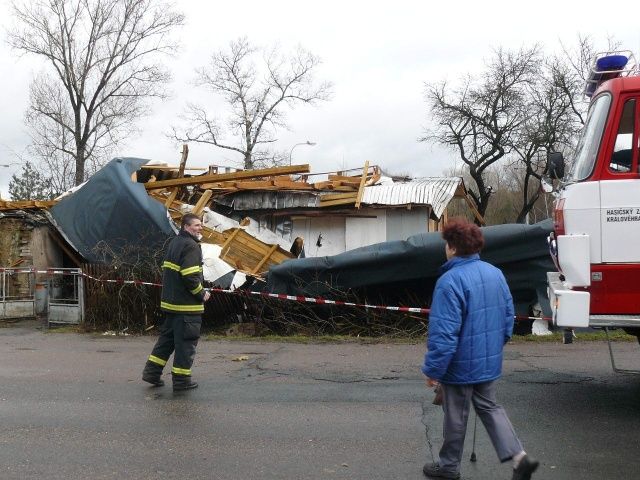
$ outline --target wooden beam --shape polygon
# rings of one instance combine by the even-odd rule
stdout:
[[[49,235],[54,241],[67,255],[75,265],[77,267],[81,267],[84,262],[83,258],[70,247],[62,236],[57,230],[49,229]]]
[[[380,167],[375,166],[373,167],[374,171],[367,180],[365,184],[365,186],[369,186],[373,185],[379,181],[381,177],[381,172],[379,168]]]
[[[313,187],[318,190],[333,190],[335,186],[332,182],[328,181],[319,181],[321,182],[317,182],[313,183]]]
[[[463,197],[472,211],[475,217],[479,222],[483,227],[486,223],[483,217],[477,209],[474,203],[471,198],[470,199],[468,194]]]
[[[201,216],[202,212],[206,205],[209,201],[213,193],[211,190],[206,190],[202,195],[196,204],[191,212],[192,213],[198,216]]]
[[[338,182],[353,183],[358,184],[360,183],[361,175],[355,176],[345,176],[341,175],[329,174],[328,176],[328,180],[334,182]]]
[[[238,234],[242,229],[240,228],[236,228],[231,235],[230,235],[222,246],[220,255],[221,259],[222,257],[225,253],[225,248],[227,248],[231,242]]]
[[[360,206],[364,191],[365,185],[367,178],[369,163],[367,160],[363,169],[363,173],[358,190],[356,204],[355,202],[355,207],[360,210]]]
[[[260,268],[267,262],[273,253],[278,248],[278,244],[273,244],[275,245],[272,245],[269,251],[256,266],[252,271],[252,273],[256,274],[260,272]]]
[[[187,144],[183,144],[182,152],[181,155],[181,159],[178,172],[178,176],[180,177],[184,176],[184,173],[189,152],[189,149]]]
[[[145,189],[150,190],[179,186],[198,185],[206,183],[211,183],[229,180],[237,180],[277,175],[301,173],[307,173],[310,171],[308,163],[305,165],[298,165],[252,170],[246,170],[221,174],[203,175],[185,178],[181,178],[145,183]]]
[[[57,200],[46,201],[34,200],[21,200],[17,201],[3,200],[0,199],[0,210],[7,209],[19,209],[40,208],[47,209],[53,206],[57,203]]]
[[[325,194],[320,196],[320,203],[322,203],[328,201],[345,199],[350,198],[348,199],[353,199],[355,200],[357,196],[357,192],[348,192],[344,193],[337,193]]]
[[[353,204],[357,201],[357,197],[355,194],[350,198],[344,198],[344,199],[321,202],[319,206],[322,207],[327,207],[339,205]]]
[[[152,165],[143,165],[140,169],[146,169],[164,171],[174,171],[179,170],[179,166]],[[206,171],[209,169],[206,167],[185,167],[185,170],[194,171]]]
[[[183,148],[182,151],[180,164],[178,170],[178,177],[183,177],[189,150],[187,144],[183,144]],[[165,207],[168,208],[175,199],[180,191],[181,187],[177,186],[172,188],[168,197],[165,203]]]

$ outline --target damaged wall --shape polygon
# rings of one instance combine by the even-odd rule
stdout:
[[[3,214],[0,218],[0,267],[33,267],[37,269],[63,267],[63,253],[51,236],[51,225],[37,214],[17,213],[12,215]]]
[[[291,237],[303,237],[305,241],[305,253],[307,257],[315,257],[340,254],[353,249],[371,245],[385,241],[404,240],[413,235],[428,232],[429,207],[416,207],[410,210],[405,208],[362,208],[352,215],[334,216],[307,216],[303,214],[296,216],[292,216],[293,226]],[[321,235],[319,246],[318,239]]]
[[[63,266],[63,255],[61,250],[51,237],[50,229],[52,228],[43,215],[37,212],[19,212],[4,212],[0,217],[0,267],[33,268],[38,270]],[[11,283],[7,287],[7,291],[20,296],[28,294],[31,287],[29,283],[30,275],[11,275]]]

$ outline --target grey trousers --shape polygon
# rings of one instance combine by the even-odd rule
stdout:
[[[490,437],[492,443],[501,462],[505,462],[524,450],[503,407],[496,403],[496,390],[495,381],[485,383],[470,385],[450,385],[442,384],[443,390],[443,399],[444,419],[443,432],[444,442],[440,451],[439,462],[441,469],[448,472],[459,472],[471,403],[473,403],[476,413],[481,420]]]

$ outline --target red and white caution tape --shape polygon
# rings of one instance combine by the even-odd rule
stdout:
[[[428,314],[431,309],[419,307],[411,307],[391,306],[362,304],[337,300],[331,300],[320,297],[317,298],[313,297],[298,296],[272,293],[247,291],[236,291],[212,288],[206,290],[215,292],[248,294],[270,298],[308,303],[332,305],[357,307],[361,308],[370,309],[386,310],[402,312]]]
[[[260,292],[214,288],[206,288],[205,290],[212,292],[239,295],[252,295],[304,303],[322,304],[329,305],[346,306],[359,308],[423,314],[427,316],[430,312],[430,308],[416,307],[390,306],[365,304],[335,300],[326,299],[321,297],[310,297]],[[11,268],[0,268],[0,272],[17,273],[55,274],[60,275],[79,275],[97,282],[120,284],[146,285],[156,287],[162,287],[161,283],[136,280],[125,280],[121,278],[115,279],[101,279],[75,269],[68,270],[52,269],[41,270],[22,268],[23,269]],[[550,321],[551,317],[543,317],[521,316],[517,315],[513,318],[517,320],[539,320]]]

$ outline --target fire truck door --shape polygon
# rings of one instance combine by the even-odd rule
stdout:
[[[621,179],[617,180],[601,180],[601,201],[602,263],[635,263],[640,262],[640,180],[630,179]]]

